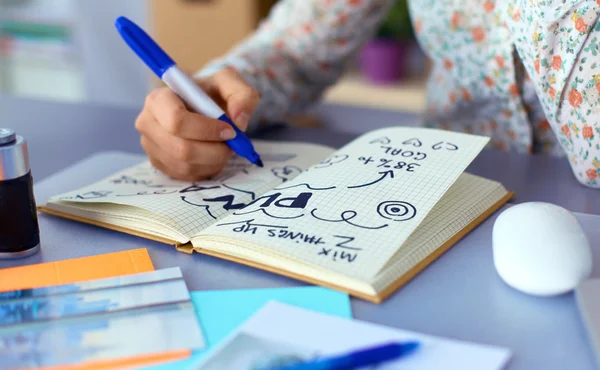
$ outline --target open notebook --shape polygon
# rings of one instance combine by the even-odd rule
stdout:
[[[265,165],[264,169],[252,166],[244,158],[233,158],[219,177],[196,183],[186,183],[167,178],[146,162],[125,170],[86,187],[52,197],[40,210],[52,214],[172,244],[185,253],[200,252],[274,272],[308,282],[330,287],[379,303],[414,276],[507,201],[513,195],[499,183],[466,173],[465,169],[490,140],[484,137],[424,128],[397,127],[371,131],[338,150],[318,145],[302,143],[254,141]]]

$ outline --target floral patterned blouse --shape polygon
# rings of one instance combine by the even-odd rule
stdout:
[[[491,136],[491,146],[499,149],[530,153],[545,153],[568,158],[575,176],[581,183],[600,189],[600,0],[465,0],[451,1],[429,0],[410,0],[409,5],[415,31],[420,45],[435,64],[429,82],[427,109],[422,123],[427,126]],[[234,66],[262,95],[262,101],[251,122],[283,119],[286,114],[302,111],[317,101],[325,89],[335,83],[344,71],[345,64],[373,35],[395,0],[280,0],[255,34],[242,42],[228,54],[213,62],[198,72],[198,77],[209,75],[226,66]]]

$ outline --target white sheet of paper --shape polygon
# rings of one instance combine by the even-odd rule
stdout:
[[[277,302],[270,302],[212,351],[210,355],[193,368],[200,370],[211,370],[219,368],[230,368],[227,364],[236,364],[236,370],[249,370],[256,367],[258,361],[264,362],[268,358],[303,358],[317,355],[329,357],[395,341],[418,341],[422,345],[414,353],[395,361],[380,365],[376,369],[385,370],[446,370],[450,369],[471,370],[499,370],[504,368],[511,356],[510,350],[503,348],[441,338],[409,331],[399,330],[360,321],[336,317]]]

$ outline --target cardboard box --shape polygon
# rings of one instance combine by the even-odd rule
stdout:
[[[254,32],[262,19],[266,17],[276,0],[151,0],[149,17],[153,34],[157,41],[161,44],[183,69],[190,73],[194,73],[211,60],[224,54],[235,45]]]

